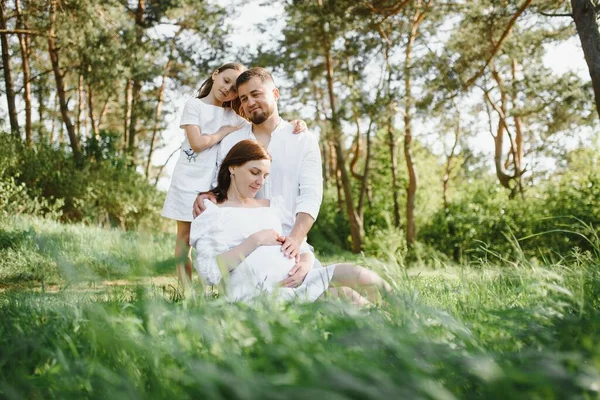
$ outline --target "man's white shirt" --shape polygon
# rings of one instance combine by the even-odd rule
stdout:
[[[298,134],[293,134],[293,125],[282,120],[272,133],[270,142],[267,150],[272,158],[271,171],[257,197],[270,199],[276,196],[282,196],[285,202],[285,207],[295,215],[299,213],[306,213],[316,220],[321,205],[323,193],[323,184],[321,155],[317,139],[312,133],[305,131]],[[240,141],[248,139],[257,140],[252,131],[252,125],[248,125],[230,134],[221,141],[218,147],[215,176],[212,187],[216,186],[216,177],[221,164],[230,149]],[[283,234],[287,236],[293,227],[284,222]]]

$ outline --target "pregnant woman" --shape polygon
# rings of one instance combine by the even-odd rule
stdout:
[[[249,302],[262,293],[273,293],[285,300],[315,301],[326,293],[330,296],[349,299],[354,304],[363,305],[376,298],[379,291],[391,291],[390,286],[376,273],[356,265],[344,263],[312,269],[298,288],[281,287],[279,283],[286,278],[297,263],[314,263],[314,256],[305,241],[298,260],[288,258],[281,251],[281,245],[286,239],[281,236],[282,222],[293,219],[293,214],[283,206],[282,199],[254,199],[270,170],[271,159],[266,150],[256,141],[244,140],[235,145],[226,156],[219,170],[217,187],[211,191],[216,195],[217,205],[205,200],[206,210],[194,220],[191,225],[190,244],[197,249],[195,267],[204,281],[210,284],[217,284],[226,276],[226,295],[229,300]]]

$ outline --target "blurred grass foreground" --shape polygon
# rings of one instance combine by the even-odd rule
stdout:
[[[0,397],[8,399],[95,398],[110,399],[161,398],[242,399],[445,399],[466,398],[503,399],[600,399],[600,247],[592,236],[593,251],[573,251],[558,261],[544,263],[522,257],[465,265],[444,265],[437,269],[407,268],[399,262],[364,259],[360,262],[383,273],[394,285],[394,294],[381,306],[363,310],[331,300],[310,304],[273,304],[266,299],[255,305],[229,304],[194,281],[196,294],[182,298],[177,291],[170,254],[173,237],[61,224],[36,217],[3,217],[0,232]]]

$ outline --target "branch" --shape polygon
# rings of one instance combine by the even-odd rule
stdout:
[[[573,17],[573,14],[571,13],[548,13],[541,11],[539,13],[544,16],[551,17]]]
[[[463,90],[468,89],[484,72],[486,68],[493,59],[497,53],[500,49],[504,41],[508,36],[517,19],[525,10],[529,6],[533,0],[525,0],[523,3],[508,23],[503,33],[498,41],[492,50],[492,51],[485,63],[476,74],[467,81],[463,86]]]
[[[39,36],[48,37],[48,36],[55,38],[56,38],[56,35],[52,35],[50,36],[47,32],[43,32],[35,31],[24,29],[0,29],[0,34],[24,34],[34,36]]]

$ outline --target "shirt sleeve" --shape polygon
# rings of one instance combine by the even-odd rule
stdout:
[[[274,196],[270,201],[270,206],[275,212],[283,225],[293,226],[294,222],[294,216],[290,210],[286,206],[285,201],[282,196]],[[300,246],[299,245],[300,254],[307,252],[313,252],[312,246],[310,246],[307,242],[305,237],[304,239]]]
[[[194,266],[198,273],[205,282],[211,285],[216,285],[222,280],[222,273],[217,261],[217,256],[227,251],[227,247],[222,237],[222,225],[220,219],[221,213],[218,207],[208,200],[204,200],[206,210],[192,222],[190,232],[190,245],[196,249],[196,256],[194,260]]]
[[[299,180],[299,196],[297,197],[295,213],[306,213],[316,220],[318,215],[322,200],[323,194],[323,184],[322,169],[321,154],[317,139],[310,132],[305,132],[301,135],[310,135],[308,142],[306,146],[299,170],[300,171]]]
[[[201,126],[201,105],[199,100],[195,98],[190,98],[185,104],[180,121],[180,128],[184,129],[183,128],[187,125],[194,125]]]

